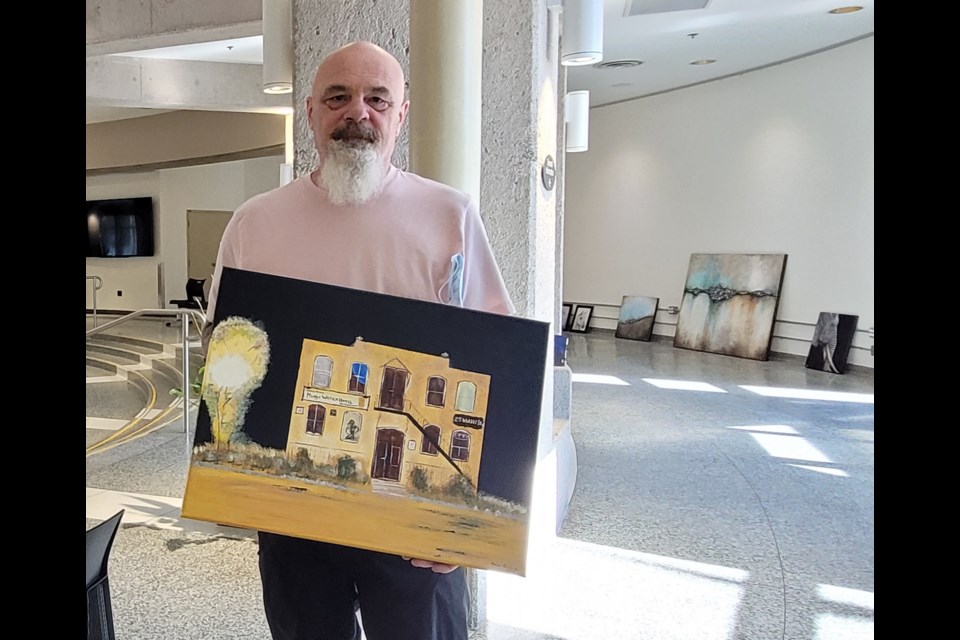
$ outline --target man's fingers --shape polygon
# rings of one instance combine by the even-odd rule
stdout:
[[[419,559],[412,559],[403,555],[402,559],[410,561],[413,566],[420,568],[428,568],[437,573],[445,574],[454,571],[457,567],[457,565],[453,565],[435,562]]]

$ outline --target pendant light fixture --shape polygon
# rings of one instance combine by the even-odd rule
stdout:
[[[603,0],[564,0],[562,14],[561,49],[561,65],[572,66],[592,64],[603,60]]]
[[[292,30],[292,0],[262,0],[263,56],[263,80],[262,91],[268,94],[284,94],[292,92],[293,47]]]
[[[565,120],[566,124],[565,141],[565,148],[567,152],[583,152],[588,150],[589,118],[589,91],[582,90],[567,93],[565,97]]]

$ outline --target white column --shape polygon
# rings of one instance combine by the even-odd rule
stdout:
[[[411,104],[408,124],[410,151],[410,168],[413,172],[449,185],[469,194],[478,202],[480,193],[481,79],[483,3],[479,0],[410,0],[409,96]]]

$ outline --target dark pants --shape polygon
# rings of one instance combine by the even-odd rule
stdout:
[[[437,574],[428,569],[418,568],[398,556],[259,532],[259,563],[266,617],[274,640],[359,640],[361,636],[355,613],[359,607],[367,640],[467,640],[468,592],[464,570],[460,568],[448,574]]]

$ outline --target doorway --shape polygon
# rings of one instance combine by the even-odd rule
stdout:
[[[204,290],[205,298],[208,296],[220,243],[224,230],[232,215],[232,211],[202,210],[187,210],[187,278],[193,278],[204,279]]]

